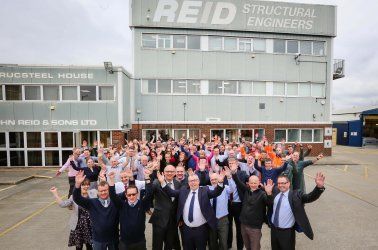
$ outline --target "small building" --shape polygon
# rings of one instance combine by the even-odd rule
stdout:
[[[356,107],[348,109],[338,110],[333,112],[332,116],[333,128],[333,144],[341,145],[354,146],[358,147],[370,145],[378,145],[378,105],[374,105],[372,106]]]

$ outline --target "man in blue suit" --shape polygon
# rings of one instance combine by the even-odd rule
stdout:
[[[194,174],[189,176],[188,179],[189,188],[183,187],[178,190],[171,189],[165,182],[164,176],[158,172],[157,176],[164,191],[170,196],[178,199],[177,220],[179,224],[183,224],[183,246],[184,250],[192,250],[196,249],[201,250],[205,250],[208,236],[208,226],[216,231],[216,226],[217,220],[213,209],[209,200],[220,195],[224,189],[223,184],[225,174],[224,170],[218,177],[219,184],[214,190],[210,190],[207,186],[201,187],[198,185],[200,184],[198,176]]]

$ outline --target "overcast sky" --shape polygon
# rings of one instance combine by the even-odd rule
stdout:
[[[31,64],[97,65],[102,65],[104,61],[112,61],[114,65],[120,65],[131,71],[132,67],[131,56],[131,33],[128,25],[129,17],[129,0],[63,0],[59,1],[39,0],[1,0],[0,17],[0,63]],[[333,82],[332,91],[332,97],[333,109],[346,108],[356,106],[378,104],[378,13],[378,2],[374,0],[356,1],[328,0],[302,0],[285,2],[298,2],[337,5],[338,9],[338,33],[334,41],[334,58],[342,58],[346,60],[346,77]]]

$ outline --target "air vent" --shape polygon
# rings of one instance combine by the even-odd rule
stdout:
[[[222,119],[218,118],[206,118],[206,121],[211,122],[219,121]]]
[[[259,103],[259,109],[265,109],[265,103]]]

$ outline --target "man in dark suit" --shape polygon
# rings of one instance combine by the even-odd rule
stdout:
[[[310,203],[318,199],[324,190],[324,182],[325,178],[322,173],[317,173],[315,180],[316,186],[313,191],[307,194],[297,190],[290,190],[290,182],[288,176],[279,176],[277,182],[278,190],[275,190],[274,195],[272,195],[272,187],[265,189],[270,200],[270,210],[272,215],[270,220],[269,220],[271,228],[271,246],[273,250],[290,250],[295,249],[295,230],[299,230],[304,232],[306,236],[312,240],[314,235],[308,218],[305,211],[304,206],[305,203]]]
[[[148,223],[152,223],[153,229],[152,245],[154,250],[159,250],[163,249],[163,244],[165,250],[175,249],[180,250],[181,248],[178,233],[178,228],[176,223],[177,199],[171,197],[162,189],[161,185],[157,179],[153,183],[152,188],[153,196],[155,200],[154,206],[154,210]],[[175,190],[180,190],[181,184],[174,178],[176,171],[175,167],[171,165],[167,165],[164,169],[164,174],[165,178],[164,180],[168,187]]]
[[[208,236],[208,226],[214,230],[216,230],[216,224],[217,220],[213,209],[209,200],[216,197],[222,193],[223,189],[223,182],[225,175],[224,171],[218,176],[219,184],[214,190],[211,190],[207,187],[199,187],[199,179],[197,175],[189,175],[188,180],[189,188],[183,187],[179,190],[170,189],[166,183],[165,178],[159,172],[157,175],[160,183],[164,191],[170,196],[178,199],[177,220],[179,224],[183,222],[183,242],[184,250],[193,250],[191,249],[205,250]]]

